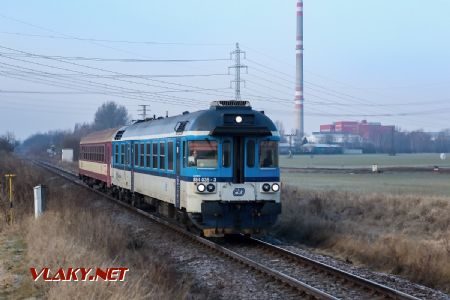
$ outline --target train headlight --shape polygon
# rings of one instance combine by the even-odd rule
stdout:
[[[279,191],[280,188],[279,184],[275,183],[272,185],[272,190],[275,192]]]
[[[200,192],[204,192],[206,188],[204,184],[200,184],[198,185],[197,186],[197,191]]]
[[[206,188],[208,192],[212,193],[213,192],[215,191],[215,185],[213,184],[208,184]]]
[[[242,116],[236,116],[235,119],[236,123],[241,123],[243,120]]]
[[[262,190],[265,192],[269,192],[271,187],[269,183],[264,183],[262,186]]]

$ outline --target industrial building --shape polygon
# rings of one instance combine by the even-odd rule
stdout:
[[[345,141],[356,141],[356,137],[360,137],[360,142],[366,142],[371,143],[377,146],[381,145],[384,141],[392,139],[396,127],[392,125],[383,125],[379,122],[367,122],[365,119],[360,122],[356,121],[340,121],[329,124],[320,125],[320,132],[312,135],[323,136],[332,142],[342,143]]]

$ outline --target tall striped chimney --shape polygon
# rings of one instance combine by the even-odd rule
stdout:
[[[297,5],[296,9],[297,21],[296,46],[296,76],[295,99],[295,124],[296,134],[300,143],[304,135],[304,109],[303,105],[304,100],[303,95],[303,0],[297,0]]]

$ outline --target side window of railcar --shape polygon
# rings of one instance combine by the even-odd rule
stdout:
[[[173,142],[168,142],[167,144],[168,150],[167,148],[168,154],[168,170],[173,170],[173,166],[174,154],[173,150],[174,144]]]
[[[121,144],[121,159],[120,163],[123,164],[125,164],[125,144]]]
[[[217,168],[217,162],[218,146],[216,141],[211,141],[208,140],[204,141],[188,141],[188,167],[209,168]]]
[[[275,141],[262,141],[260,142],[259,153],[259,159],[260,167],[263,168],[273,168],[278,167],[278,143]]]
[[[119,163],[119,147],[116,143],[115,148],[115,163]]]
[[[158,144],[157,142],[153,142],[152,146],[153,154],[153,168],[158,168]]]
[[[131,144],[126,143],[128,144],[126,144],[126,149],[125,162],[126,164],[130,164],[132,159],[131,154]]]
[[[134,164],[135,166],[139,166],[139,144],[134,144]]]
[[[163,141],[161,141],[159,145],[160,145],[160,169],[165,169],[165,142]]]
[[[231,163],[231,145],[230,141],[224,141],[222,145],[222,166],[227,168],[230,167]]]
[[[147,143],[146,146],[146,167],[149,168],[151,167],[151,159],[150,155],[151,155],[150,149],[151,144],[149,143]]]
[[[247,143],[247,166],[251,168],[254,167],[255,163],[255,141],[253,140],[248,140]]]
[[[143,143],[141,144],[140,145],[140,166],[143,167],[144,167],[144,160],[145,156],[143,155],[145,155],[144,150],[145,145]]]

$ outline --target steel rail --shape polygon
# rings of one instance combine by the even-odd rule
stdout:
[[[327,273],[346,280],[353,282],[353,283],[362,287],[368,288],[374,291],[388,296],[392,299],[411,300],[420,300],[420,299],[402,292],[368,279],[359,276],[312,259],[305,256],[288,250],[256,238],[250,238],[250,240],[261,246],[266,247],[269,251],[273,251],[282,256],[288,257],[310,266],[314,268],[319,269]]]

